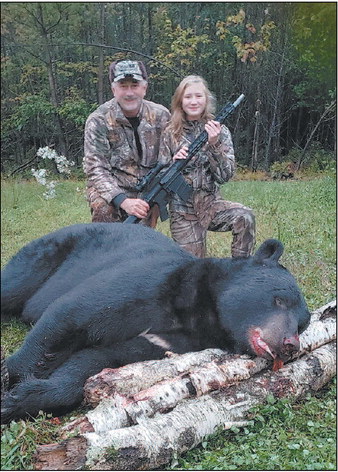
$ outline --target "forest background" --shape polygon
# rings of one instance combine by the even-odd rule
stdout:
[[[334,165],[336,132],[336,2],[299,3],[295,2],[94,2],[90,3],[74,2],[3,2],[1,6],[2,24],[1,36],[2,160],[1,167],[2,175],[13,175],[39,166],[37,151],[40,147],[48,146],[76,163],[80,174],[83,154],[83,131],[86,118],[97,106],[112,98],[106,70],[112,61],[127,58],[144,60],[151,78],[147,98],[169,107],[172,95],[182,77],[194,73],[202,75],[217,98],[218,108],[243,92],[247,98],[227,123],[232,132],[239,166],[254,171],[261,169],[268,171],[272,166],[291,165],[295,170],[310,165],[320,171]]]

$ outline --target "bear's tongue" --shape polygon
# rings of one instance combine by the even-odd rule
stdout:
[[[254,348],[257,354],[260,355],[264,352],[268,353],[272,358],[274,360],[272,370],[275,371],[279,370],[283,365],[284,364],[282,359],[278,357],[275,353],[272,352],[268,344],[262,339],[260,330],[256,329],[253,333],[252,341],[253,341]]]
[[[260,334],[256,331],[254,336],[253,339],[254,346],[257,353],[260,354],[263,352],[267,352],[273,359],[276,357],[275,355],[270,349],[267,343],[261,338]]]

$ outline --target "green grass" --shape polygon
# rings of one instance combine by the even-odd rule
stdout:
[[[281,261],[295,276],[305,296],[310,309],[314,309],[335,297],[336,273],[336,187],[334,178],[328,176],[305,181],[245,182],[231,182],[222,188],[224,198],[242,203],[253,209],[256,216],[257,234],[257,246],[267,238],[276,238],[281,240],[285,247],[285,252],[282,257]],[[229,256],[231,235],[227,232],[228,243],[224,248],[224,234],[217,233],[209,241],[209,252],[218,257]]]
[[[272,401],[252,412],[252,424],[244,429],[218,433],[207,440],[199,447],[173,462],[168,468],[191,470],[336,470],[335,427],[335,383],[333,382],[318,395],[294,403],[287,401]],[[224,198],[242,203],[252,208],[256,216],[257,228],[257,246],[267,238],[280,238],[286,248],[281,261],[295,276],[304,294],[310,309],[315,309],[335,298],[336,276],[335,262],[336,200],[335,178],[328,176],[321,176],[313,179],[281,182],[257,181],[232,181],[222,188]],[[70,224],[81,222],[90,222],[90,215],[84,192],[85,185],[84,181],[62,181],[57,187],[57,198],[46,201],[42,196],[44,188],[32,181],[12,181],[2,182],[2,261],[3,265],[26,243],[51,231]],[[32,468],[31,457],[36,445],[55,441],[55,427],[50,418],[43,415],[33,422],[12,422],[10,426],[2,426],[2,470],[28,470]],[[20,344],[27,330],[20,322],[10,322],[2,326],[2,344],[7,354],[13,352]],[[208,233],[208,255],[218,257],[230,257],[231,234],[227,233]],[[169,235],[168,222],[158,224],[158,230]]]
[[[32,454],[35,450],[37,444],[48,444],[57,441],[57,437],[58,425],[53,424],[51,417],[42,413],[36,420],[28,421],[21,420],[17,422],[13,421],[7,426],[1,426],[1,470],[33,470],[31,463]]]
[[[3,181],[1,193],[2,245],[2,265],[26,243],[49,232],[74,223],[83,223],[91,221],[87,202],[85,196],[85,181],[62,181],[56,186],[57,197],[48,201],[43,198],[44,187],[33,181],[15,181]]]

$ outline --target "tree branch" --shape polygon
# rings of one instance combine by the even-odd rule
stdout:
[[[152,56],[130,49],[111,46],[106,45],[98,43],[93,43],[75,42],[77,43],[59,44],[53,44],[54,47],[58,47],[63,48],[71,46],[101,47],[101,48],[117,50],[118,51],[132,53],[136,55],[144,57],[152,61],[157,63],[166,68],[172,72],[179,77],[183,78],[184,76],[172,68],[161,61]],[[7,43],[15,47],[40,46],[44,46],[44,44],[38,43],[32,44],[28,44],[24,45],[19,43],[14,43],[10,42]]]

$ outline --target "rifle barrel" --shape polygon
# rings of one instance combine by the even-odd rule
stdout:
[[[241,94],[235,101],[233,104],[233,106],[235,109],[244,98],[246,96],[243,94]]]

